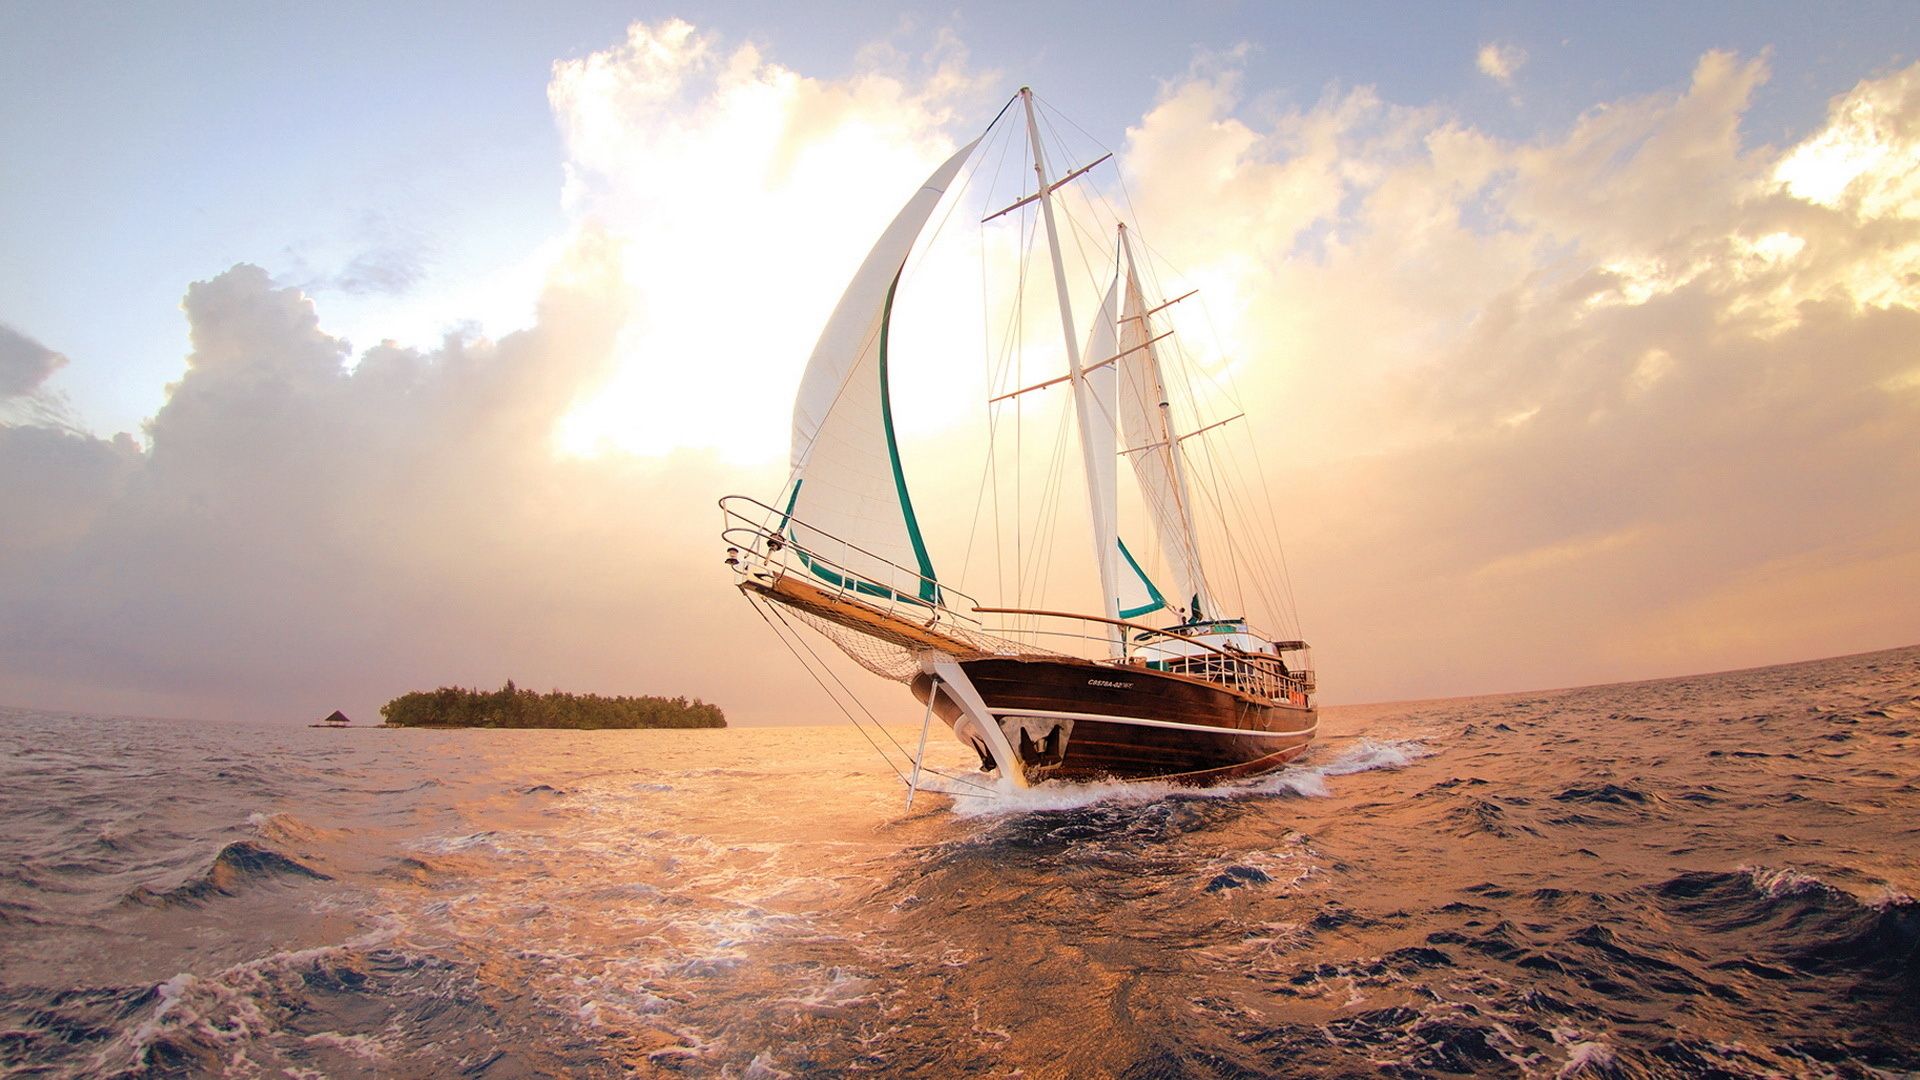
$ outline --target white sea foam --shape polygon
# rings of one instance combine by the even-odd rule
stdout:
[[[1328,774],[1321,769],[1298,767],[1234,786],[1234,790],[1257,792],[1267,794],[1285,794],[1311,798],[1323,798],[1332,796],[1332,790],[1325,778]]]
[[[347,944],[281,952],[233,966],[207,978],[184,971],[156,985],[153,1009],[138,1023],[104,1046],[91,1061],[93,1071],[106,1072],[135,1068],[144,1064],[149,1048],[170,1037],[181,1034],[197,1044],[226,1054],[226,1067],[232,1071],[254,1071],[256,1064],[248,1060],[246,1048],[278,1031],[268,1005],[277,984],[289,978],[298,979],[305,972],[349,950],[370,946],[385,936],[372,933]]]
[[[998,785],[995,798],[955,800],[952,810],[962,817],[983,816],[996,817],[1005,815],[1077,809],[1100,803],[1131,805],[1155,802],[1183,789],[1161,782],[1098,782],[1082,784],[1051,784],[1018,790],[1009,784]]]
[[[812,1011],[832,1011],[870,1000],[871,980],[836,966],[828,970],[823,981],[799,984],[793,988],[795,992],[777,999],[778,1003]]]
[[[1568,1059],[1556,1075],[1561,1078],[1573,1077],[1586,1072],[1610,1069],[1614,1062],[1614,1056],[1610,1047],[1603,1042],[1574,1042],[1567,1045]]]
[[[1830,890],[1830,886],[1819,878],[1790,867],[1770,868],[1753,865],[1743,865],[1738,868],[1740,872],[1747,874],[1754,884],[1770,898]]]
[[[742,1075],[743,1080],[783,1080],[794,1075],[777,1067],[771,1055],[763,1052],[754,1057]]]
[[[328,1047],[363,1061],[377,1064],[385,1060],[387,1056],[384,1046],[376,1035],[356,1034],[328,1031],[306,1035],[304,1041],[310,1044]]]
[[[1426,746],[1414,740],[1394,740],[1378,741],[1362,739],[1343,748],[1330,760],[1323,763],[1299,763],[1276,773],[1223,787],[1221,791],[1295,795],[1315,798],[1332,796],[1333,791],[1326,778],[1379,770],[1396,769],[1433,754]]]
[[[525,849],[519,846],[503,842],[502,833],[495,831],[482,831],[466,835],[430,837],[414,846],[414,850],[429,854],[453,854],[480,848],[487,849],[500,854],[523,854]]]
[[[1788,866],[1774,868],[1747,864],[1738,867],[1739,871],[1747,875],[1757,889],[1774,899],[1786,896],[1822,893],[1847,897],[1864,907],[1883,912],[1895,908],[1914,904],[1914,897],[1883,882],[1866,895],[1836,886],[1816,876]]]
[[[1330,762],[1319,768],[1322,775],[1337,776],[1375,770],[1400,768],[1416,760],[1434,755],[1435,751],[1415,740],[1388,740],[1378,741],[1363,738],[1343,750]]]
[[[1874,909],[1883,912],[1896,907],[1910,906],[1915,903],[1914,898],[1905,892],[1883,885],[1877,895],[1867,904]]]
[[[1204,788],[1192,788],[1159,781],[1048,784],[1020,790],[1000,783],[993,798],[955,800],[951,811],[962,817],[993,816],[1076,809],[1097,804],[1135,805],[1156,802],[1174,795],[1190,798],[1234,798],[1250,794],[1328,797],[1333,793],[1325,778],[1400,767],[1435,753],[1416,740],[1361,740],[1343,748],[1325,763],[1298,763],[1266,776]]]
[[[1588,1073],[1610,1069],[1615,1061],[1612,1049],[1607,1043],[1576,1028],[1566,1027],[1553,1027],[1550,1033],[1554,1042],[1566,1050],[1569,1056],[1556,1075],[1560,1080]]]

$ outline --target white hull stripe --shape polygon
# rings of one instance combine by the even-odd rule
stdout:
[[[996,718],[1010,716],[1055,719],[1098,721],[1219,734],[1267,738],[1286,738],[1312,734],[1317,731],[1317,722],[1308,728],[1289,731],[1265,731],[1192,724],[1138,717],[1035,709],[992,709]]]

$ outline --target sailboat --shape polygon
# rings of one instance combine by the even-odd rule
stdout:
[[[990,406],[1062,389],[1072,395],[1100,610],[984,605],[938,576],[911,497],[895,424],[889,369],[916,358],[895,356],[893,318],[904,271],[925,227],[987,135],[962,147],[913,194],[869,252],[822,330],[794,401],[790,479],[772,501],[736,494],[721,499],[726,560],[743,595],[784,623],[796,621],[823,635],[866,669],[904,684],[925,708],[915,783],[930,721],[937,716],[1000,782],[1018,788],[1046,782],[1159,780],[1200,786],[1276,769],[1305,750],[1317,732],[1316,685],[1305,641],[1275,639],[1225,604],[1210,577],[1199,522],[1219,505],[1197,497],[1191,454],[1193,442],[1226,420],[1180,430],[1167,370],[1170,309],[1192,293],[1160,300],[1124,221],[1113,232],[1111,275],[1082,338],[1074,318],[1059,223],[1061,190],[1105,159],[1056,177],[1050,171],[1033,93],[1023,87],[988,128],[990,134],[1018,102],[1025,126],[1031,188],[985,222],[1019,210],[1044,232],[1064,343],[1065,371],[991,397]],[[1118,520],[1123,460],[1129,473],[1164,590],[1122,539]]]

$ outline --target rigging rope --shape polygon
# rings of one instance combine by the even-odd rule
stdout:
[[[825,662],[788,619],[786,614],[768,602],[749,596],[749,601],[789,651],[888,765],[905,785],[913,786],[906,774],[867,731],[860,721],[821,678],[819,672],[824,671],[839,686],[841,693],[858,706],[875,728],[905,757],[912,757],[838,675]],[[997,797],[997,792],[986,785],[927,766],[922,763],[922,771],[977,790],[973,792],[920,788],[951,795],[964,795],[972,797]],[[796,641],[813,659],[815,664],[809,665],[795,646]],[[769,609],[779,621],[779,626],[766,616]]]

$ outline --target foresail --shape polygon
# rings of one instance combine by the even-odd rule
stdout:
[[[1119,577],[1119,602],[1115,617],[1122,619],[1135,619],[1170,607],[1165,598],[1140,565],[1123,541],[1116,538],[1117,551],[1121,561],[1122,571]]]
[[[794,407],[791,460],[792,473],[782,529],[809,570],[826,583],[877,599],[897,599],[932,605],[941,601],[935,573],[919,530],[900,461],[888,386],[888,336],[894,296],[904,264],[928,218],[978,141],[963,147],[929,177],[881,236],[850,283],[823,330],[803,376]]]
[[[1176,592],[1175,603],[1193,620],[1216,614],[1202,570],[1189,493],[1179,457],[1178,442],[1172,430],[1169,399],[1138,279],[1129,265],[1117,360],[1118,404],[1124,455],[1131,460],[1147,511],[1153,521]]]

